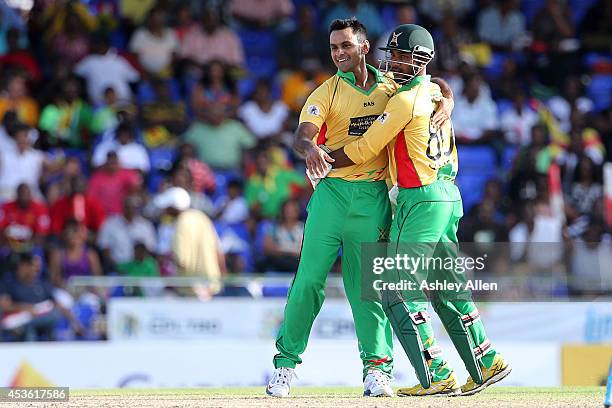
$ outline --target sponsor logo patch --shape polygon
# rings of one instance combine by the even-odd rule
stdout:
[[[307,108],[307,113],[311,115],[320,116],[320,109],[318,106],[314,105],[309,105]]]
[[[362,136],[369,128],[379,115],[366,115],[368,116],[356,117],[350,119],[349,128],[348,134],[352,136]]]
[[[384,112],[376,119],[382,124],[384,124],[386,120],[387,120],[390,115],[388,112]]]

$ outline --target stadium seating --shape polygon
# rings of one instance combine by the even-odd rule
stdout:
[[[148,190],[153,193],[158,191],[159,183],[167,176],[168,172],[172,167],[177,153],[175,148],[163,147],[157,147],[159,148],[150,149],[149,154],[151,169],[148,176],[147,183]]]
[[[569,0],[569,6],[571,10],[573,19],[576,24],[580,25],[582,21],[586,14],[589,10],[598,0]]]
[[[470,173],[472,172],[480,174],[494,175],[497,168],[497,160],[493,148],[487,145],[478,146],[468,145],[461,145],[458,149],[458,155],[460,168],[461,172]]]
[[[457,184],[460,188],[463,200],[465,213],[470,210],[473,205],[480,201],[487,181],[495,176],[497,172],[497,161],[494,150],[489,146],[460,146],[458,150],[460,170],[457,178]]]
[[[491,177],[490,175],[468,174],[463,172],[458,175],[456,182],[460,189],[465,213],[466,213],[476,204],[482,199],[486,183]]]
[[[142,105],[148,103],[156,101],[156,97],[155,92],[152,85],[148,81],[144,81],[139,84],[137,91],[137,96],[136,96],[138,105]],[[174,102],[178,102],[182,99],[180,86],[179,82],[175,79],[171,79],[166,81],[166,82],[170,89],[171,100]]]
[[[591,81],[587,89],[587,93],[594,103],[596,110],[600,111],[609,108],[612,104],[612,74],[608,75],[601,75],[597,74],[592,76]]]

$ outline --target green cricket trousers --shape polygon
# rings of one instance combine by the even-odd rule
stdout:
[[[294,367],[302,362],[300,356],[305,350],[313,323],[324,301],[327,276],[342,247],[342,272],[345,291],[352,311],[360,356],[363,363],[364,377],[370,368],[374,367],[390,374],[392,369],[393,340],[391,326],[379,302],[362,300],[361,291],[361,243],[386,240],[391,222],[391,212],[386,183],[382,181],[371,182],[361,181],[352,182],[334,178],[324,178],[317,186],[309,202],[299,265],[289,291],[284,314],[284,321],[278,333],[276,344],[278,352],[274,357],[274,367]]]
[[[456,259],[458,247],[457,232],[459,221],[463,214],[462,201],[459,189],[452,181],[440,179],[431,184],[417,188],[400,189],[397,199],[397,208],[390,236],[389,256],[407,253],[417,257],[446,259],[451,258]],[[469,291],[462,291],[460,299],[456,292],[441,290],[436,293],[444,303],[459,316],[470,315],[477,310]],[[457,282],[457,276],[452,276],[450,271],[444,269],[428,271],[421,269],[412,274],[406,273],[401,276],[412,281],[419,287],[422,282],[441,279],[451,282]],[[412,313],[425,312],[429,301],[421,290],[415,290],[403,294],[407,308]],[[433,375],[433,381],[438,381],[447,377],[452,369],[440,354],[430,362],[430,369]],[[430,347],[436,346],[436,342],[430,321],[417,326],[421,343]],[[470,326],[469,330],[476,346],[482,345],[487,339],[482,321],[480,319]],[[481,360],[486,367],[491,367],[496,351],[491,347]]]

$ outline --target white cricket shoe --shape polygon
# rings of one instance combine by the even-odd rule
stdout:
[[[380,370],[376,369],[370,369],[367,374],[364,380],[364,391],[363,395],[369,397],[390,397],[394,395],[393,389],[391,387],[391,381],[390,377]]]
[[[282,367],[275,370],[271,379],[266,389],[266,394],[275,397],[279,397],[281,398],[288,397],[290,393],[291,382],[297,378],[295,370],[291,368]]]

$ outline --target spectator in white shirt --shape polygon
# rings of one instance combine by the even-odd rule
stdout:
[[[101,105],[104,101],[104,91],[108,88],[114,89],[119,104],[131,101],[132,96],[129,83],[138,81],[140,77],[139,73],[130,65],[126,59],[119,55],[115,49],[110,48],[108,40],[105,36],[99,36],[91,43],[95,44],[94,52],[81,60],[75,67],[74,72],[85,79],[87,83],[87,89],[89,97],[95,105]]]
[[[42,151],[32,148],[29,138],[29,134],[30,128],[26,125],[22,124],[18,124],[10,129],[11,135],[15,143],[16,149],[0,150],[0,202],[13,199],[15,198],[17,186],[22,183],[28,184],[35,198],[40,199],[42,196],[38,187],[44,169],[52,166],[46,159]]]
[[[150,169],[150,160],[147,152],[144,146],[134,141],[134,130],[131,124],[127,123],[121,123],[115,131],[115,138],[110,140],[104,141],[95,148],[92,159],[92,163],[94,167],[100,167],[106,163],[107,154],[112,151],[116,151],[119,161],[121,168],[139,170],[146,174]]]
[[[3,125],[1,126],[0,127],[0,152],[4,153],[9,151],[13,151],[17,148],[13,139],[8,133],[5,126]]]
[[[162,9],[153,8],[148,17],[146,27],[142,27],[136,30],[130,41],[129,50],[137,54],[139,62],[145,70],[151,73],[163,76],[169,74],[174,55],[178,50],[178,41],[173,30],[165,25],[165,14]]]
[[[478,16],[478,22],[477,24],[478,34],[482,40],[497,48],[504,50],[509,50],[514,45],[519,46],[519,41],[525,34],[525,20],[519,9],[518,1],[514,0],[494,0],[492,5],[482,10]]]
[[[227,186],[227,193],[216,200],[215,205],[217,214],[216,215],[217,219],[227,224],[236,224],[244,222],[249,218],[249,209],[248,204],[243,194],[243,183],[238,179],[234,179],[229,182]]]
[[[99,247],[103,250],[104,257],[107,262],[112,265],[132,261],[134,253],[133,250],[135,244],[139,242],[144,244],[149,252],[154,252],[156,247],[156,232],[153,224],[138,213],[138,207],[139,201],[136,196],[128,196],[124,201],[123,213],[111,216],[104,221],[99,232],[97,243]]]
[[[569,132],[571,129],[571,116],[573,108],[583,114],[593,111],[594,106],[593,102],[588,98],[582,95],[584,94],[580,81],[577,77],[571,76],[566,79],[564,87],[563,94],[550,98],[547,104],[549,108],[556,118],[559,120],[561,129],[565,132]]]
[[[466,80],[462,93],[457,99],[453,113],[453,122],[458,140],[466,143],[483,142],[492,138],[498,127],[497,106],[490,96],[481,91],[481,78],[477,75],[473,75]]]
[[[525,97],[525,93],[521,90],[517,90],[513,96],[512,107],[506,111],[501,116],[500,125],[501,129],[504,133],[505,139],[508,143],[518,145],[525,146],[531,144],[531,129],[538,122],[539,118],[538,114],[526,104]]]
[[[522,211],[521,222],[511,229],[509,235],[511,254],[512,261],[519,261],[523,260],[533,267],[538,268],[549,269],[563,258],[563,235],[564,221],[562,217],[550,210],[550,206],[545,202],[540,201],[538,204],[531,202],[527,202]]]
[[[588,294],[592,295],[604,292],[609,292],[612,288],[612,276],[609,272],[609,266],[612,262],[612,244],[609,237],[604,234],[604,229],[605,221],[596,218],[591,220],[582,236],[570,242],[571,258],[571,275],[570,286],[573,291],[583,295]]]
[[[281,101],[274,101],[272,98],[271,89],[269,81],[265,79],[260,79],[257,84],[255,90],[251,99],[239,108],[238,117],[244,122],[246,126],[258,139],[262,139],[276,136],[283,130],[284,124],[289,114],[287,106]]]

